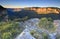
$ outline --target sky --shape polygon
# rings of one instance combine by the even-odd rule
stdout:
[[[0,5],[1,5],[6,8],[17,8],[30,7],[59,7],[60,9],[60,0],[0,0]]]

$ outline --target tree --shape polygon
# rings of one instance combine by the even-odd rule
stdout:
[[[50,17],[49,19],[47,18],[41,18],[39,24],[38,23],[39,26],[38,27],[43,30],[47,30],[47,31],[51,32],[55,31],[56,27],[56,26],[53,25],[53,20],[52,22]]]
[[[42,34],[41,34],[38,32],[34,30],[33,30],[29,32],[31,33],[31,35],[37,39],[42,39]]]
[[[11,21],[9,22],[0,22],[0,39],[13,39],[19,34],[23,31],[22,30],[19,25],[20,22]]]
[[[2,38],[3,39],[11,39],[11,33],[9,32],[5,32],[7,33],[3,33]]]
[[[52,21],[53,23],[53,19],[49,17],[48,19],[47,17],[48,21]]]
[[[37,39],[48,39],[48,34],[44,32],[42,32],[40,33],[35,30],[33,30],[29,33],[31,33],[31,35]]]

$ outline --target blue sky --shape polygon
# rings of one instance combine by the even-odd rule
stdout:
[[[0,0],[0,5],[1,5],[7,8],[14,8],[27,7],[59,7],[60,9],[60,0]]]

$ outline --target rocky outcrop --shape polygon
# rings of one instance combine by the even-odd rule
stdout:
[[[18,37],[14,39],[35,39],[30,33],[28,30],[29,29],[25,29],[19,36],[16,36]]]
[[[37,28],[36,25],[38,24],[39,20],[38,18],[33,18],[35,19],[31,19],[24,22],[24,25],[23,23],[19,26],[25,25],[24,26],[25,28],[22,33],[15,38],[16,39],[36,39],[36,38],[32,36],[30,32],[31,30],[35,30]]]
[[[6,8],[5,8],[0,5],[0,21],[8,21],[8,17]]]

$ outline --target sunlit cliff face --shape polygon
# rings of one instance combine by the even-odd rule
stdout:
[[[28,10],[32,10],[38,13],[39,14],[47,14],[52,13],[59,14],[60,13],[60,9],[54,8],[49,8],[51,7],[48,8],[45,7],[41,8],[36,8],[38,9],[34,8],[25,8]]]
[[[14,8],[13,11],[16,12],[21,11],[21,8]]]

